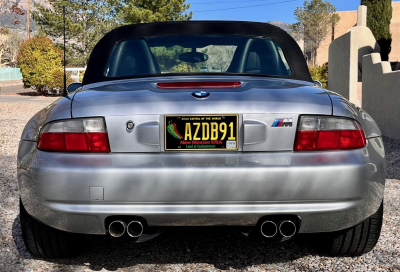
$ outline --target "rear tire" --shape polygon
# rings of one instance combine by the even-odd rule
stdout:
[[[20,222],[23,240],[26,247],[31,254],[37,257],[48,258],[65,258],[77,255],[82,251],[84,236],[79,234],[70,233],[55,229],[44,224],[36,220],[27,213],[20,199]]]
[[[380,235],[383,217],[383,201],[378,210],[371,216],[355,226],[347,229],[336,232],[322,234],[320,248],[322,252],[333,257],[342,256],[359,256],[372,250],[377,243]]]

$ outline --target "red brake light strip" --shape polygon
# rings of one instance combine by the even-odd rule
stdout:
[[[177,88],[189,88],[193,89],[212,88],[237,88],[241,86],[241,82],[232,82],[226,81],[220,82],[222,81],[218,81],[204,82],[200,81],[198,82],[171,82],[157,83],[157,87],[160,88],[164,89]]]

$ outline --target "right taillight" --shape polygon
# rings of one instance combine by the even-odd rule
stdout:
[[[40,133],[37,145],[40,150],[49,151],[74,152],[110,152],[110,150],[107,132],[103,118],[85,118],[81,119],[74,119],[52,122],[45,125],[42,129]]]
[[[294,151],[305,151],[328,150],[356,149],[365,147],[366,141],[364,131],[358,122],[354,120],[346,118],[331,117],[309,116],[301,116],[296,135]]]

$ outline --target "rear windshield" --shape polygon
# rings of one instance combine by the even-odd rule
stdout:
[[[125,77],[163,74],[178,73],[213,73],[258,74],[272,76],[291,76],[291,71],[280,45],[271,39],[240,36],[206,36],[196,35],[188,36],[169,36],[151,37],[139,39],[131,39],[118,42],[114,47],[110,56],[105,72],[105,77]]]

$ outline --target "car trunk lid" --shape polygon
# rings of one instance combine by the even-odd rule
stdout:
[[[100,116],[105,118],[110,141],[111,152],[164,152],[166,132],[165,115],[222,115],[233,114],[238,116],[238,151],[291,151],[293,147],[297,123],[300,114],[332,115],[332,106],[329,96],[324,90],[314,87],[307,82],[281,79],[272,79],[245,78],[235,78],[235,81],[241,81],[241,86],[233,88],[209,88],[205,89],[187,88],[158,88],[156,84],[162,82],[182,81],[182,78],[161,78],[110,82],[88,86],[74,96],[72,107],[72,114],[73,118]],[[193,97],[193,93],[199,90],[211,94],[206,99]],[[131,120],[134,124],[134,129],[130,131],[126,126]],[[191,77],[190,81],[200,81],[206,79]],[[228,81],[225,77],[219,81]]]

